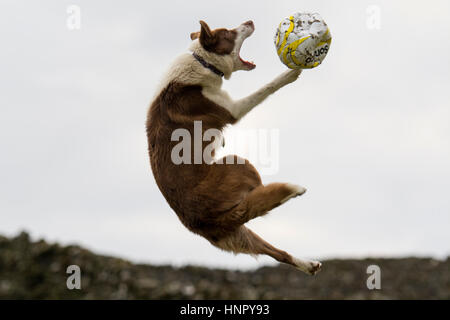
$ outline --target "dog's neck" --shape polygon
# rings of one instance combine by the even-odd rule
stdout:
[[[204,60],[208,64],[213,66],[222,72],[225,79],[229,79],[233,71],[233,60],[231,56],[227,55],[219,55],[208,51],[203,48],[197,38],[192,43],[189,49],[195,55],[199,57]]]
[[[225,76],[223,75],[225,74],[213,65],[207,62],[201,57],[199,56],[195,53],[192,54],[195,59],[206,68],[210,70],[217,75],[221,77]]]

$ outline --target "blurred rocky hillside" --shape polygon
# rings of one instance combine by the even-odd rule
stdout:
[[[253,271],[222,270],[195,266],[178,267],[136,264],[120,259],[98,255],[77,246],[62,246],[41,241],[31,242],[27,233],[22,233],[14,238],[0,237],[0,299],[450,299],[450,258],[441,261],[425,258],[344,260],[332,260],[324,261],[323,271],[314,277],[308,276],[288,266],[263,267]],[[67,275],[66,268],[70,265],[78,265],[81,269],[81,290],[68,290],[66,286]],[[368,290],[366,284],[368,276],[366,272],[367,266],[377,264],[381,269],[381,290]]]

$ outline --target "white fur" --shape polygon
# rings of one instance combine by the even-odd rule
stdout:
[[[306,192],[307,191],[306,188],[303,187],[298,185],[287,183],[286,182],[286,186],[290,189],[291,189],[291,194],[285,198],[280,201],[280,204],[282,204],[289,200],[290,199],[295,197],[300,196]]]
[[[162,79],[156,92],[155,97],[159,95],[162,90],[172,81],[188,85],[201,85],[203,88],[211,86],[220,88],[222,85],[222,78],[208,69],[204,67],[195,59],[191,53],[184,53],[176,58]],[[207,61],[211,63],[214,58],[211,53],[211,57],[205,58],[209,53],[202,48],[198,40],[194,40],[190,47],[190,51],[195,52],[201,56]],[[231,76],[231,71],[230,69],[229,76]],[[221,63],[225,65],[227,63]]]
[[[296,263],[297,269],[298,269],[308,274],[313,275],[317,274],[321,269],[322,264],[318,261],[303,260],[298,258],[293,258],[295,265]]]
[[[269,96],[284,86],[296,80],[302,70],[288,70],[283,73],[272,81],[247,97],[237,100],[231,99],[227,92],[218,87],[213,86],[203,87],[202,94],[207,98],[226,109],[237,119],[240,119],[256,106],[265,100]]]

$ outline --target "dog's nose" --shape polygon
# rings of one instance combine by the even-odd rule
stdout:
[[[243,24],[248,26],[254,28],[254,24],[253,21],[250,20],[244,23]]]

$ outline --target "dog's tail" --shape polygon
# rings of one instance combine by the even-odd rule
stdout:
[[[261,254],[269,255],[270,256],[279,262],[288,264],[293,266],[300,270],[309,274],[315,274],[320,270],[321,264],[315,261],[306,261],[293,257],[288,253],[273,246],[260,237],[251,230],[244,226],[240,226],[234,233],[214,243],[213,244],[223,250],[234,252],[235,254],[240,253],[250,254],[255,256]]]

